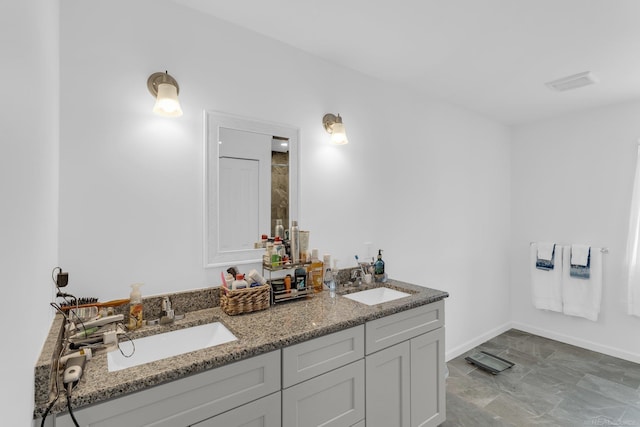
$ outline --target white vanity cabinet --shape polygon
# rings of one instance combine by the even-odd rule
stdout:
[[[443,300],[400,312],[251,358],[79,409],[73,412],[82,427],[135,426],[173,427],[178,426],[209,427],[363,427],[421,427],[436,426],[445,421],[444,304]],[[74,425],[68,413],[60,413],[55,418],[55,427],[69,427]]]
[[[445,421],[444,324],[444,301],[433,303],[366,323],[366,427],[386,427],[390,426],[409,427],[419,427],[436,426]]]
[[[280,351],[279,350],[227,365],[168,383],[83,408],[74,411],[75,416],[82,427],[139,426],[169,427],[193,425],[225,412],[269,395],[279,401],[281,388]],[[68,412],[57,415],[55,422],[55,427],[71,427],[75,425]],[[236,424],[230,422],[223,424],[201,424],[208,426],[220,425],[226,427],[248,425],[243,423],[240,416]],[[267,426],[280,426],[280,419],[272,413],[267,419],[274,420],[271,424],[259,424]],[[253,415],[257,408],[251,407]],[[243,414],[240,409],[236,414]],[[259,414],[253,418],[259,418]]]
[[[282,427],[313,427],[322,425],[328,427],[346,427],[363,425],[365,414],[365,374],[364,351],[364,325],[355,327],[294,345],[283,349]]]

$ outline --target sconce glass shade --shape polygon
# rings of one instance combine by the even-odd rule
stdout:
[[[333,126],[333,130],[331,136],[331,141],[333,144],[340,145],[347,144],[348,140],[347,138],[344,124],[336,122]]]
[[[158,84],[158,93],[155,104],[153,108],[153,112],[159,115],[169,117],[178,117],[183,115],[178,98],[176,86],[166,83]]]
[[[178,117],[183,115],[178,98],[179,88],[177,81],[167,73],[158,72],[151,75],[147,82],[150,93],[157,99],[153,108],[153,112],[159,115],[167,117]]]
[[[327,132],[331,134],[331,142],[335,145],[343,145],[348,143],[345,127],[342,120],[341,116],[338,114],[337,116],[329,113],[323,117],[323,124]]]

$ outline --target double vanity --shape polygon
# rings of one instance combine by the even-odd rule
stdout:
[[[235,316],[226,315],[217,304],[217,288],[210,289],[211,306],[187,312],[185,318],[170,325],[147,326],[131,334],[137,351],[127,359],[118,352],[95,355],[86,365],[84,375],[73,392],[71,403],[75,417],[82,426],[249,426],[253,425],[287,427],[318,426],[437,426],[445,420],[444,305],[445,292],[392,280],[386,283],[369,285],[372,289],[360,287],[341,288],[337,294],[325,291],[306,299],[277,305],[261,311]],[[36,420],[45,412],[51,389],[46,367],[53,359],[63,319],[56,316],[36,370]],[[47,418],[47,426],[74,426],[66,407],[66,399],[62,395]],[[204,299],[195,290],[193,295],[180,294],[181,299]],[[125,353],[127,343],[121,345]]]

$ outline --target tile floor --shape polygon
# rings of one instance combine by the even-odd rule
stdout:
[[[640,426],[640,365],[630,362],[512,329],[447,363],[449,374],[447,381],[447,420],[441,427],[528,426]],[[492,375],[467,363],[464,358],[477,350],[483,350],[513,362],[515,366],[497,375]]]

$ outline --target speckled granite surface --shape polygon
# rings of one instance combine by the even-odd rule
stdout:
[[[317,294],[311,298],[279,304],[262,311],[234,316],[226,315],[217,304],[217,288],[197,291],[181,293],[179,300],[187,314],[184,319],[167,326],[146,326],[130,335],[135,338],[215,321],[220,321],[237,337],[237,341],[188,353],[115,372],[108,372],[106,353],[98,353],[86,364],[84,374],[73,394],[72,407],[78,408],[136,391],[254,356],[364,323],[364,322],[437,301],[449,296],[446,292],[391,280],[384,285],[410,293],[410,297],[372,306],[365,305],[326,291]],[[56,316],[36,368],[35,382],[36,398],[34,417],[39,418],[46,410],[50,386],[50,366],[56,352],[56,342],[63,321]],[[65,411],[66,401],[62,394],[50,413]],[[355,292],[366,288],[340,288],[338,294]],[[200,308],[202,303],[211,304],[210,308]],[[195,307],[196,311],[190,311],[189,307]]]

